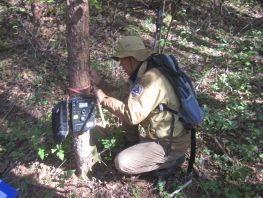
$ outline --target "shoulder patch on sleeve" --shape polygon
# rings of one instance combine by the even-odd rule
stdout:
[[[140,96],[143,91],[143,86],[139,84],[137,84],[132,88],[131,93],[132,97],[136,97]]]

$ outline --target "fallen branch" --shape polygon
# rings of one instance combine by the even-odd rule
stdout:
[[[205,79],[209,76],[210,76],[210,75],[215,69],[216,68],[211,68],[197,83],[195,87],[196,91],[198,91],[200,86],[202,85]]]
[[[38,51],[42,53],[53,52],[53,49],[50,47],[52,39],[56,36],[57,32],[56,31],[50,36],[49,40],[45,42],[47,44],[45,44],[40,40],[39,36],[39,32],[40,32],[39,28],[33,31],[33,32],[27,27],[26,26],[21,20],[18,20],[21,26],[24,30],[26,33],[28,38],[27,38],[29,43],[30,43],[36,53]]]
[[[139,0],[139,2],[141,2],[145,7],[149,9],[149,5],[142,0]]]
[[[175,194],[177,194],[185,188],[192,183],[192,179],[191,179],[183,185],[178,189],[176,190],[172,193],[171,193],[169,197],[171,198],[175,196],[177,195]]]
[[[237,165],[245,167],[249,169],[251,169],[251,167],[246,164],[245,164],[241,162],[240,161],[240,160],[236,158],[230,157],[230,153],[229,155],[228,153],[220,143],[217,138],[210,134],[206,133],[201,133],[202,135],[206,135],[212,139],[214,140],[214,141],[220,149],[224,154],[225,155],[227,156],[229,161],[234,165]]]
[[[257,18],[253,21],[251,21],[242,28],[236,35],[240,35],[240,34],[245,32],[254,27],[258,27],[262,26],[263,22],[263,17],[259,18]]]
[[[106,123],[104,115],[102,109],[101,105],[98,103],[98,108],[99,112],[102,122],[102,127],[105,128],[106,127]]]
[[[24,30],[27,34],[28,36],[28,40],[29,42],[33,48],[36,54],[37,51],[42,51],[40,52],[44,51],[43,48],[44,45],[43,44],[40,40],[37,40],[37,36],[38,36],[36,32],[35,34],[29,30],[21,20],[18,20],[20,24]]]
[[[206,135],[210,137],[210,138],[214,140],[214,141],[222,152],[225,154],[223,155],[226,155],[231,162],[234,163],[238,163],[240,162],[236,159],[232,159],[225,149],[224,148],[220,143],[216,137],[210,134],[206,133],[201,133],[202,135]]]
[[[166,35],[164,39],[164,43],[161,50],[161,52],[162,54],[166,45],[166,43],[168,39],[169,34],[171,29],[172,24],[174,20],[174,14],[172,14],[172,17],[170,21]]]
[[[15,102],[13,102],[11,107],[8,112],[4,115],[0,122],[1,125],[5,119],[13,109],[15,105]]]
[[[17,166],[21,165],[21,162],[19,161],[14,161],[16,162],[11,163],[13,162],[9,162],[7,166],[4,170],[4,171],[1,172],[0,175],[1,178],[5,179],[5,177],[11,170]]]
[[[219,142],[217,138],[216,137],[209,134],[206,134],[213,139],[214,139],[214,140],[218,146],[222,151],[224,154],[229,155],[223,147]]]
[[[62,170],[58,172],[58,170],[67,160],[66,158],[55,170],[53,177],[56,178],[54,177],[63,171],[64,170]]]

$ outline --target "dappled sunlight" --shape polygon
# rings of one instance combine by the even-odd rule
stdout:
[[[144,19],[146,20],[141,20],[139,21],[142,27],[143,27],[149,31],[149,32],[153,34],[156,30],[155,23],[154,23],[152,18],[148,17],[150,18]]]
[[[260,5],[255,4],[254,6],[252,2],[250,6],[248,2],[247,5],[242,4],[237,2],[234,3],[229,1],[227,1],[226,0],[225,5],[233,9],[237,12],[241,14],[239,15],[245,15],[250,16],[254,18],[258,18],[263,17],[263,13],[261,11]],[[225,9],[227,9],[226,7]]]
[[[177,42],[178,44],[188,48],[192,48],[196,51],[206,55],[209,56],[217,57],[226,55],[226,53],[222,51],[211,48],[204,46],[196,45],[194,42],[188,41],[184,38],[180,36],[176,36],[171,38],[172,41],[175,41],[175,47]]]
[[[128,127],[106,109],[102,110],[107,122],[107,127],[93,130],[98,136],[103,132],[103,137],[97,137],[98,149],[101,153],[101,163],[95,166],[87,181],[75,176],[75,162],[71,134],[62,145],[55,145],[52,138],[51,121],[51,109],[57,102],[67,98],[67,89],[68,85],[65,1],[45,1],[41,5],[40,27],[35,31],[36,23],[31,20],[34,18],[29,1],[0,2],[0,157],[3,163],[0,163],[0,176],[13,186],[20,189],[21,197],[79,197],[157,197],[167,195],[176,190],[190,178],[186,176],[185,166],[162,182],[150,174],[131,177],[118,173],[114,166],[114,157],[123,149],[132,144],[131,138],[123,135],[131,131],[136,131],[135,127]],[[157,41],[164,53],[175,55],[180,65],[189,75],[194,82],[198,97],[204,108],[206,116],[203,124],[197,127],[197,156],[192,183],[177,195],[184,197],[256,197],[261,195],[262,189],[259,185],[263,178],[262,165],[262,82],[262,49],[263,33],[259,26],[254,27],[249,24],[263,16],[262,8],[257,1],[251,0],[251,4],[245,4],[240,1],[224,1],[222,8],[214,6],[213,1],[188,2],[184,0],[181,5],[176,5],[175,17],[170,30],[171,8],[166,8],[163,27],[161,27],[162,37]],[[97,71],[101,77],[100,87],[111,96],[121,99],[125,98],[129,92],[127,76],[118,63],[110,59],[117,41],[122,35],[139,35],[148,47],[152,48],[156,31],[156,7],[146,7],[151,1],[112,1],[94,1],[90,2],[90,55],[91,67]]]
[[[16,59],[18,58],[14,56],[13,58],[5,59],[1,60],[1,64],[5,65],[5,74],[1,80],[0,79],[1,93],[0,91],[1,96],[0,98],[3,103],[9,102],[12,104],[9,110],[10,112],[15,104],[16,108],[22,109],[33,117],[37,118],[41,118],[43,116],[44,112],[49,110],[50,106],[43,107],[43,104],[48,104],[50,95],[52,94],[54,95],[56,91],[56,86],[54,83],[47,91],[47,85],[44,84],[46,79],[45,73],[41,74],[27,67],[26,63],[22,64]],[[17,111],[17,115],[24,113],[18,112]]]

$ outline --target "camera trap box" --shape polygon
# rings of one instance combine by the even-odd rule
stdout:
[[[96,98],[93,96],[80,95],[72,97],[69,101],[60,101],[52,110],[52,126],[53,136],[56,143],[62,143],[66,138],[70,131],[75,134],[86,132],[95,127],[96,109]]]
[[[75,133],[81,133],[87,131],[91,129],[95,126],[95,122],[96,102],[96,98],[92,96],[76,96],[71,99],[70,108],[71,124],[72,132]]]

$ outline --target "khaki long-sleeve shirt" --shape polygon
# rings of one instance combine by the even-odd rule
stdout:
[[[144,62],[141,66],[137,74],[137,79],[132,88],[129,95],[127,100],[124,102],[112,97],[103,98],[102,105],[109,109],[112,113],[119,117],[126,122],[135,125],[140,123],[146,130],[146,138],[148,139],[157,140],[164,143],[162,144],[167,144],[170,135],[170,131],[172,118],[172,114],[167,111],[160,111],[157,109],[158,105],[162,103],[177,111],[178,111],[180,103],[178,98],[175,93],[173,88],[165,77],[161,74],[159,70],[155,68],[146,71],[147,66],[147,62]],[[175,118],[174,128],[173,135],[173,141],[172,150],[179,150],[185,152],[190,143],[190,137],[188,133],[184,130],[182,123],[178,120],[178,116],[174,114]]]

